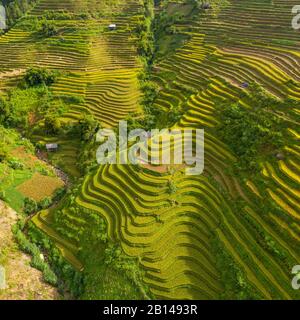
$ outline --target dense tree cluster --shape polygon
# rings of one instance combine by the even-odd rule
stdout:
[[[24,78],[25,82],[28,87],[31,87],[43,85],[48,86],[54,83],[55,79],[56,79],[56,75],[54,72],[47,69],[41,68],[31,68],[27,70],[27,71]]]
[[[40,32],[43,36],[47,37],[51,37],[57,35],[58,33],[58,29],[54,21],[48,20],[43,20],[41,23]]]
[[[145,58],[147,62],[147,63],[151,63],[153,59],[154,49],[154,39],[152,29],[152,24],[154,16],[153,5],[152,0],[146,0],[145,3],[144,8],[145,12],[145,16],[137,25],[136,29],[136,33],[138,36],[138,41],[137,46],[138,54]]]
[[[266,93],[261,87],[254,83],[249,86],[249,94],[248,98],[252,100],[253,109],[247,108],[239,103],[234,103],[227,105],[219,105],[220,124],[218,127],[218,131],[223,140],[231,149],[238,158],[238,166],[241,168],[254,169],[258,168],[258,158],[273,154],[285,144],[288,134],[284,135],[286,131],[287,123],[280,115],[280,109],[286,109],[297,102],[288,99],[281,101]]]
[[[38,0],[2,0],[2,2],[6,9],[7,17],[7,22],[8,26],[10,26],[14,24],[16,20],[17,20],[29,10],[31,6],[35,4]]]

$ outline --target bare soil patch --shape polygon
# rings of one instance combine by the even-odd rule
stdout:
[[[18,76],[24,73],[25,71],[25,69],[14,69],[16,70],[8,71],[0,73],[0,79],[14,77],[14,76]]]
[[[60,296],[55,288],[47,284],[43,280],[42,273],[30,266],[30,257],[19,250],[10,228],[17,222],[17,213],[8,207],[0,200],[0,264],[5,268],[6,274],[6,282],[7,288],[3,290],[0,290],[0,300],[49,300],[60,299]]]

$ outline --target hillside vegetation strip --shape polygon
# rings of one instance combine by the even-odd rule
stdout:
[[[6,290],[0,290],[0,300],[48,300],[59,299],[60,297],[56,289],[44,282],[41,272],[35,269],[29,265],[31,258],[20,251],[12,233],[11,229],[18,219],[17,213],[8,207],[1,201],[0,204],[0,264],[5,268],[6,280]]]

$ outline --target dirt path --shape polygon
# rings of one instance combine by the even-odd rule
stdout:
[[[17,216],[16,212],[9,208],[0,200],[0,265],[5,268],[6,284],[6,289],[0,291],[0,300],[46,300],[61,299],[57,291],[57,290],[43,281],[41,272],[35,269],[30,266],[30,257],[19,250],[17,245],[13,237],[11,230],[12,225],[17,221]]]
[[[39,149],[36,154],[37,158],[42,161],[44,162],[54,170],[57,176],[58,177],[63,181],[66,187],[66,188],[70,188],[71,186],[72,185],[68,175],[59,168],[55,166],[49,161],[47,157],[47,153],[43,152],[42,153]]]
[[[26,69],[15,69],[17,70],[2,72],[0,74],[0,79],[12,77],[17,76],[25,72]]]

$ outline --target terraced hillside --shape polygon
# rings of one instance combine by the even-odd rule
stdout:
[[[133,31],[141,14],[142,5],[135,1],[119,1],[111,2],[99,1],[96,6],[94,1],[64,1],[52,0],[50,1],[38,1],[34,8],[0,39],[0,77],[1,81],[0,92],[5,93],[14,88],[20,81],[28,68],[33,67],[47,68],[61,72],[59,77],[52,89],[54,96],[74,101],[61,117],[63,123],[75,123],[85,114],[91,114],[100,121],[102,126],[113,126],[130,112],[140,112],[138,101],[140,95],[137,76],[141,66],[135,54],[135,44],[136,40]],[[72,141],[67,137],[51,138],[37,130],[32,138],[36,141],[47,143],[59,142],[60,147],[60,154],[54,160],[69,174],[76,177],[81,176],[76,164],[79,145],[78,141]],[[45,18],[54,24],[58,31],[54,36],[46,37],[40,32],[40,25]],[[110,32],[107,27],[112,22],[117,24],[118,30]]]
[[[48,215],[41,213],[35,217],[36,224],[54,239],[59,239],[59,244],[77,265],[84,255],[81,245],[82,238],[91,227],[90,222],[95,213],[106,220],[108,240],[120,245],[128,256],[135,258],[144,272],[143,280],[155,298],[170,299],[216,299],[220,298],[241,299],[300,299],[299,292],[291,288],[291,268],[299,263],[300,217],[299,197],[300,166],[299,131],[300,89],[299,72],[300,68],[299,33],[291,28],[291,9],[297,1],[229,0],[213,2],[212,9],[196,11],[176,22],[176,32],[186,39],[183,45],[170,54],[161,56],[152,70],[151,79],[160,88],[154,104],[162,122],[176,113],[181,115],[178,121],[172,123],[173,128],[205,128],[205,174],[193,177],[185,175],[184,169],[158,170],[154,167],[123,165],[102,165],[85,177],[75,199],[66,202],[64,207]],[[20,73],[30,65],[38,65],[62,70],[63,74],[52,89],[58,94],[83,96],[84,102],[74,105],[63,117],[66,122],[78,119],[87,109],[105,126],[114,126],[131,111],[137,111],[139,95],[137,75],[140,69],[134,44],[134,25],[142,11],[139,1],[118,1],[113,15],[109,14],[111,6],[104,1],[98,1],[100,15],[87,20],[75,19],[80,7],[89,8],[89,1],[52,1],[39,1],[31,16],[40,16],[45,10],[64,9],[76,14],[70,19],[55,21],[62,29],[63,35],[39,41],[29,32],[24,30],[25,24],[21,22],[0,39],[0,70],[19,74],[6,74],[0,89],[6,90],[13,85]],[[245,166],[240,160],[242,156],[225,133],[224,110],[237,107],[244,120],[250,113],[256,120],[261,116],[267,129],[275,123],[283,143],[279,146],[266,143],[252,154],[252,161]],[[173,1],[165,8],[157,6],[156,15],[165,10],[171,14],[184,10],[183,1]],[[117,32],[108,32],[105,27],[113,21],[120,27]],[[243,136],[234,142],[238,146],[251,139]]]
[[[0,47],[1,71],[4,79],[1,90],[11,87],[15,84],[16,74],[21,76],[25,69],[32,66],[43,67],[60,70],[62,75],[53,89],[55,95],[78,95],[86,100],[80,104],[75,104],[64,117],[66,120],[79,118],[81,113],[91,112],[105,126],[111,126],[124,117],[130,112],[137,111],[138,105],[139,91],[137,81],[137,73],[140,67],[135,55],[134,38],[132,31],[139,16],[141,7],[138,1],[116,1],[114,5],[109,5],[104,1],[99,1],[96,6],[93,1],[62,1],[53,0],[49,1],[40,1],[18,25],[1,37]],[[49,38],[42,37],[37,30],[33,30],[32,25],[28,26],[29,22],[46,16],[53,20],[58,30],[57,35]],[[109,23],[117,23],[118,31],[112,32],[108,30]],[[95,17],[90,17],[91,13],[95,13]],[[91,18],[85,20],[85,15]],[[50,17],[53,11],[55,16]]]
[[[231,1],[218,13],[211,11],[201,16],[198,22],[192,21],[188,29],[183,23],[177,27],[190,36],[190,40],[172,56],[160,62],[158,66],[159,71],[155,76],[156,81],[164,86],[156,102],[157,106],[171,111],[179,108],[184,112],[177,126],[182,127],[202,127],[206,128],[205,165],[206,174],[218,184],[226,195],[232,209],[241,201],[233,216],[222,207],[223,216],[219,228],[211,229],[213,233],[217,234],[226,249],[245,272],[249,281],[264,298],[278,297],[285,298],[295,297],[296,293],[289,289],[290,262],[299,260],[299,251],[297,247],[299,231],[299,169],[299,153],[293,151],[298,150],[299,128],[299,80],[296,73],[299,68],[299,34],[290,28],[290,9],[296,1],[276,1],[272,3],[261,1]],[[235,162],[233,153],[222,141],[215,129],[218,125],[218,105],[226,106],[237,102],[248,109],[255,108],[256,112],[260,112],[255,104],[245,92],[242,85],[254,81],[261,85],[266,91],[279,98],[294,99],[284,109],[271,111],[284,119],[284,135],[291,135],[287,145],[283,146],[284,160],[276,160],[276,151],[263,158],[257,158],[261,168],[261,173],[240,174],[233,176],[228,169]],[[185,95],[178,91],[186,86],[190,87],[196,93]],[[285,263],[274,252],[275,247],[284,253]],[[274,246],[273,251],[270,247],[270,238]],[[166,82],[166,73],[171,80]]]
[[[156,173],[117,165],[100,167],[97,173],[86,177],[82,190],[76,201],[78,205],[98,212],[107,219],[109,238],[120,243],[128,255],[137,257],[145,271],[144,280],[157,298],[198,298],[211,299],[226,295],[226,283],[230,277],[220,262],[225,257],[219,252],[223,250],[232,258],[231,267],[235,265],[238,291],[235,297],[246,298],[252,297],[289,299],[298,297],[298,293],[290,287],[290,269],[299,259],[298,241],[299,237],[299,192],[299,158],[297,154],[297,116],[299,104],[287,110],[277,110],[291,135],[290,144],[284,147],[285,159],[277,161],[273,153],[259,162],[262,170],[255,174],[233,175],[231,168],[236,159],[235,155],[217,134],[215,129],[219,122],[216,106],[220,103],[239,103],[247,109],[255,107],[252,97],[243,93],[248,90],[241,88],[241,83],[254,81],[262,86],[266,91],[279,98],[292,98],[297,102],[299,95],[299,83],[296,76],[299,66],[296,45],[297,34],[290,30],[289,34],[275,32],[276,26],[270,26],[270,35],[265,35],[265,23],[259,38],[259,21],[268,18],[267,12],[273,18],[280,14],[280,19],[274,19],[280,25],[288,24],[289,11],[285,20],[281,12],[286,12],[286,6],[279,2],[272,5],[257,0],[243,4],[239,1],[232,1],[216,15],[204,15],[186,25],[178,25],[181,31],[189,36],[190,40],[174,54],[161,61],[156,67],[155,80],[162,88],[155,102],[157,108],[167,113],[179,108],[183,109],[183,115],[175,127],[198,127],[206,129],[205,162],[205,175],[198,178],[188,178],[181,172],[167,173],[158,177]],[[231,24],[232,16],[247,12],[251,16],[238,31]],[[75,232],[79,227],[70,213],[65,213],[62,224]],[[170,194],[169,188],[170,180],[176,187],[176,191]],[[186,93],[182,88],[192,88]]]

